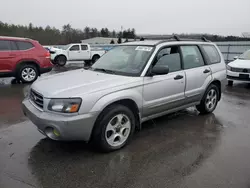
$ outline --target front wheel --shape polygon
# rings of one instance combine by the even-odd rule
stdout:
[[[233,81],[232,80],[228,80],[228,86],[233,86]]]
[[[117,150],[125,146],[133,135],[135,128],[135,117],[133,113],[130,109],[125,106],[121,105],[113,105],[102,112],[96,123],[92,137],[94,145],[100,149],[102,151],[107,152]]]
[[[55,61],[57,65],[58,64],[60,66],[64,66],[66,64],[67,60],[65,56],[61,56],[57,57]]]
[[[196,106],[197,109],[201,114],[205,114],[210,113],[214,111],[217,105],[219,97],[219,90],[217,86],[212,84],[207,89],[199,105]]]

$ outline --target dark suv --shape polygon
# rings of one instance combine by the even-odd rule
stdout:
[[[10,37],[6,37],[0,36],[0,77],[16,77],[17,80],[21,80],[24,83],[30,83],[36,80],[38,76],[44,73],[48,72],[52,70],[53,65],[50,60],[50,53],[40,45],[38,41],[33,40],[24,38]]]

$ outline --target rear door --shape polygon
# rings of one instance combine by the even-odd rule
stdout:
[[[202,55],[199,47],[195,45],[186,45],[180,47],[182,56],[183,64],[184,72],[185,70],[186,80],[185,95],[187,98],[188,103],[193,102],[199,101],[208,85],[211,82],[212,78],[211,70],[209,66],[205,64],[205,62]]]
[[[215,45],[211,44],[205,44],[200,46],[203,51],[203,53],[206,59],[206,61],[210,68],[212,72],[213,78],[217,79],[221,81],[226,79],[226,65],[224,61],[223,57],[219,52],[219,50]]]
[[[70,47],[68,52],[69,60],[82,60],[81,55],[80,45],[78,44],[74,44],[76,45],[73,45]]]
[[[81,55],[81,59],[84,60],[89,60],[90,58],[90,54],[91,56],[90,52],[91,53],[88,45],[83,45],[85,44],[81,45],[81,53],[80,51]]]
[[[9,40],[1,40],[0,38],[0,73],[2,72],[7,73],[12,71],[13,62],[13,58],[11,53],[11,49],[10,42]]]

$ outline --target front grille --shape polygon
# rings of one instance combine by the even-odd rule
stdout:
[[[37,92],[32,89],[31,88],[30,94],[30,98],[33,103],[35,103],[35,105],[36,105],[42,109],[43,109],[43,96]]]
[[[232,71],[235,72],[241,72],[246,73],[250,73],[250,69],[240,68],[233,68],[232,66]]]

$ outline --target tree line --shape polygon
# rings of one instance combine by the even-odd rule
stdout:
[[[107,28],[96,29],[98,28],[85,27],[84,29],[75,29],[69,24],[64,25],[61,30],[54,27],[48,26],[44,27],[38,26],[34,26],[31,22],[28,26],[24,25],[18,25],[5,23],[0,21],[0,36],[9,36],[24,37],[33,39],[38,40],[41,44],[46,45],[56,45],[73,43],[77,43],[84,39],[96,37],[107,37],[118,38],[117,42],[113,40],[109,43],[120,43],[122,42],[121,38],[124,38],[126,43],[130,39],[138,39],[141,37],[136,36],[136,32],[134,28],[130,28],[126,30],[120,31],[110,30]],[[225,36],[206,34],[179,34],[179,37],[184,38],[199,38],[204,35],[208,40],[215,41],[250,41],[250,38],[247,38],[235,36]],[[159,36],[156,38],[144,38],[146,39],[164,39],[164,36]],[[142,37],[140,40],[145,40]]]
[[[28,26],[22,25],[18,25],[5,23],[0,21],[0,36],[10,36],[30,38],[36,40],[38,40],[41,44],[46,45],[57,45],[73,43],[77,43],[84,39],[96,37],[108,37],[119,38],[132,39],[136,38],[136,32],[134,28],[121,31],[110,30],[107,28],[102,28],[99,30],[96,28],[86,27],[83,29],[75,29],[69,24],[64,25],[61,30],[54,27],[48,26],[44,27],[38,26],[34,26],[31,22]]]

